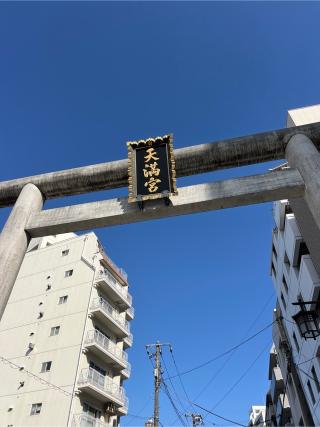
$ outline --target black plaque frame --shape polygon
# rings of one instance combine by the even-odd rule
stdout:
[[[127,143],[128,151],[128,161],[129,159],[128,170],[129,195],[128,200],[130,202],[141,202],[147,200],[152,200],[162,198],[169,198],[170,196],[177,195],[176,178],[175,164],[173,148],[173,135],[169,134],[162,137],[150,138],[145,140],[131,141]],[[151,194],[138,194],[137,170],[137,150],[143,148],[148,148],[155,147],[166,144],[167,166],[168,175],[167,179],[169,183],[168,189],[166,191],[158,192]]]

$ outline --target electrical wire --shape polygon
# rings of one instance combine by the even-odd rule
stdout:
[[[238,379],[228,390],[212,408],[213,409],[217,408],[226,398],[239,384],[252,368],[259,359],[265,352],[268,347],[270,347],[270,342],[267,342],[269,343],[265,346],[263,348],[246,370],[241,375]]]
[[[302,369],[298,366],[296,364],[297,369],[309,378],[313,380],[319,387],[320,385],[319,380],[317,380]]]
[[[149,417],[144,417],[140,416],[141,414],[145,409],[148,405],[150,401],[153,397],[151,394],[148,399],[144,405],[138,412],[136,415],[131,414],[127,414],[128,418],[126,426],[127,425],[128,427],[131,423],[131,418],[138,418],[138,417],[143,419],[145,420]]]
[[[197,400],[211,384],[220,374],[224,369],[237,351],[237,349],[234,349],[230,354],[229,356],[223,364],[213,375],[209,380],[207,383],[200,391],[194,399],[195,400]],[[242,339],[246,339],[247,336],[252,329],[260,318],[263,313],[274,298],[274,294],[271,294],[265,304],[259,312],[258,314],[249,327],[246,332]]]
[[[181,422],[181,424],[185,427],[186,427],[186,425],[182,416],[174,402],[174,401],[171,395],[167,385],[165,381],[162,378],[162,383],[164,387],[164,390],[175,412],[177,416]]]
[[[170,345],[170,353],[173,360],[174,365],[180,382],[182,388],[186,397],[188,402],[191,403],[192,403],[189,397],[185,387],[182,380],[177,364],[175,358],[173,354],[173,349]]]
[[[30,377],[34,379],[44,385],[46,385],[50,388],[63,393],[64,395],[69,396],[73,396],[73,393],[71,393],[58,386],[55,385],[34,374],[26,369],[25,368],[21,369],[22,367],[18,365],[6,358],[2,356],[0,356],[0,361],[4,363],[4,364],[8,364],[12,369],[17,369],[21,370],[21,372],[25,373]]]
[[[313,356],[313,357],[309,359],[302,362],[300,362],[294,365],[297,367],[301,365],[309,362],[319,357],[317,356]]]
[[[169,372],[166,363],[162,354],[161,352],[161,358],[163,362],[165,370],[167,374],[173,391],[181,407],[185,414],[187,411],[178,394],[171,379],[169,375]]]
[[[210,364],[215,361],[227,355],[253,339],[272,326],[276,321],[276,320],[257,332],[253,335],[249,337],[235,346],[224,352],[205,362],[201,364],[187,370],[179,374],[181,375],[180,376],[183,376]],[[178,377],[179,375],[173,375],[175,376],[171,376],[171,378],[175,378]]]
[[[198,404],[194,402],[192,403],[197,407],[210,414],[211,414],[216,417],[224,420],[225,421],[229,422],[236,425],[243,427],[247,427],[247,425],[245,425],[237,421],[232,420],[217,414],[218,413],[215,413],[210,410],[205,408]]]

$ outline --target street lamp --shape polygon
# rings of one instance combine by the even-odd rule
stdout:
[[[300,332],[301,336],[303,336],[306,341],[308,338],[312,338],[315,340],[320,334],[320,328],[319,326],[320,318],[316,310],[307,310],[304,304],[316,304],[318,301],[304,301],[300,302],[292,303],[294,305],[299,305],[301,309],[298,313],[291,317],[296,323]]]

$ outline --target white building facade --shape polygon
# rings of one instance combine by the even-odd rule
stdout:
[[[320,426],[320,338],[305,340],[301,335],[297,325],[292,318],[301,308],[293,303],[307,301],[315,301],[311,304],[305,304],[306,309],[315,310],[320,314],[320,233],[309,209],[303,199],[275,201],[273,211],[275,226],[272,233],[271,274],[276,293],[277,303],[274,312],[273,339],[274,343],[270,351],[269,372],[270,388],[266,397],[266,410],[265,421],[267,426],[293,425],[298,426]],[[288,112],[287,126],[292,127],[320,121],[320,104],[314,106],[296,109]],[[280,168],[289,166],[285,163]]]
[[[0,427],[50,426],[55,427],[106,427],[119,425],[120,417],[128,412],[128,401],[123,385],[131,374],[126,349],[132,346],[132,335],[130,331],[130,322],[134,316],[126,274],[108,258],[94,233],[78,236],[71,233],[32,240],[26,255],[0,325],[0,388]]]
[[[271,386],[267,396],[267,419],[270,419],[270,425],[320,425],[320,338],[306,340],[302,337],[296,324],[291,317],[301,309],[292,303],[300,301],[319,301],[320,285],[320,279],[315,267],[308,247],[300,231],[297,221],[288,201],[281,201],[274,204],[274,217],[276,226],[273,230],[271,272],[277,296],[277,305],[274,318],[276,322],[273,327],[273,334],[274,348],[270,354],[270,374]],[[306,308],[319,310],[319,303],[306,304]]]

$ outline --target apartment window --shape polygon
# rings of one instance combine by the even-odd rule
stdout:
[[[65,271],[65,277],[69,277],[73,275],[73,270],[74,269]]]
[[[89,363],[89,367],[99,373],[104,376],[106,376],[107,371],[96,364],[94,362],[90,361]]]
[[[317,391],[319,394],[320,392],[320,385],[318,377],[314,366],[312,366],[311,370],[312,376],[316,385]]]
[[[288,292],[288,287],[284,274],[282,278],[282,283],[284,288],[287,294]]]
[[[50,336],[55,336],[59,334],[60,330],[60,326],[56,326],[51,328]]]
[[[34,403],[36,404],[32,404],[31,411],[30,415],[36,415],[40,414],[42,406],[42,403]]]
[[[58,304],[64,304],[66,303],[68,299],[68,295],[63,295],[65,296],[61,296],[59,299]]]
[[[61,256],[67,256],[69,253],[69,249],[65,249],[67,250],[64,250],[61,252]]]
[[[285,299],[282,292],[281,293],[281,299],[284,309],[286,310],[287,307]]]
[[[317,402],[316,401],[313,390],[309,379],[307,382],[307,385],[308,389],[313,405]]]
[[[295,333],[293,331],[293,338],[297,352],[299,353],[300,351],[300,347]]]
[[[84,401],[83,407],[83,411],[93,418],[100,419],[102,414],[101,410],[98,409],[90,405],[89,403],[85,402]]]
[[[301,242],[299,246],[299,250],[297,264],[297,268],[300,269],[301,261],[303,255],[308,255],[309,253],[308,247],[307,246],[305,242]]]
[[[43,362],[42,365],[41,369],[41,373],[48,372],[51,370],[52,361],[47,361],[49,362]]]

